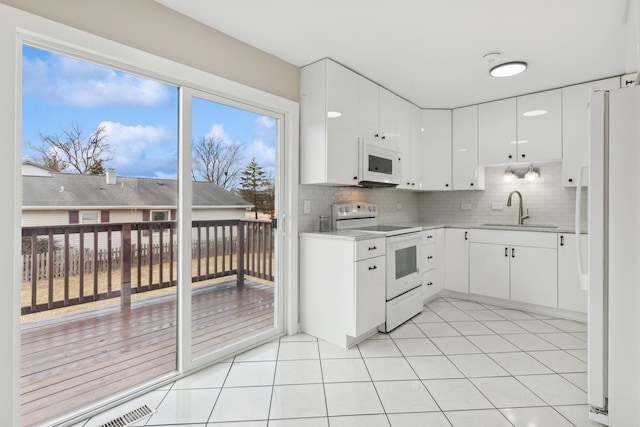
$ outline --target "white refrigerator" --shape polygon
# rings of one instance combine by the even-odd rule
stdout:
[[[590,122],[588,159],[584,162],[589,174],[588,203],[588,219],[589,247],[587,265],[578,256],[582,286],[588,288],[589,306],[588,329],[588,397],[591,419],[613,427],[640,426],[640,85],[617,90],[592,93],[589,105]],[[576,195],[576,229],[580,228],[580,183]]]

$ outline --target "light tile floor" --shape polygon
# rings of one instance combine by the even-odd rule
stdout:
[[[304,334],[283,338],[237,356],[139,398],[122,406],[130,409],[140,402],[146,402],[159,408],[155,414],[138,422],[137,426],[247,427],[379,427],[447,426],[451,427],[524,426],[529,427],[600,426],[589,421],[587,402],[586,325],[578,322],[450,298],[438,298],[425,306],[424,311],[389,334],[379,333],[351,349],[343,349]],[[116,412],[117,408],[78,425],[87,427],[99,424]]]

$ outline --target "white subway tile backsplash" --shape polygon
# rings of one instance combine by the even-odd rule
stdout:
[[[398,224],[419,221],[442,223],[485,223],[494,222],[517,223],[519,199],[515,196],[511,207],[506,206],[508,194],[515,189],[522,193],[525,212],[528,208],[530,217],[526,223],[569,225],[574,224],[575,188],[566,188],[562,186],[562,164],[558,163],[535,164],[540,170],[540,180],[532,184],[521,179],[509,184],[501,182],[505,167],[496,167],[486,168],[486,190],[471,191],[415,192],[392,189],[365,189],[354,187],[333,187],[306,185],[299,185],[299,231],[316,231],[319,226],[319,215],[330,215],[332,203],[366,202],[375,203],[379,206],[379,222]],[[586,224],[587,211],[586,206],[587,190],[583,188],[582,222]],[[302,214],[304,200],[311,200],[311,213],[307,215]],[[471,210],[462,210],[461,205],[471,203]],[[502,204],[502,210],[492,209],[492,204]],[[402,209],[396,209],[399,203]]]
[[[493,223],[498,222],[517,223],[519,199],[514,195],[511,208],[506,206],[508,195],[512,190],[518,190],[522,194],[524,211],[529,210],[530,218],[525,223],[568,225],[574,224],[575,188],[562,187],[562,164],[558,163],[535,164],[540,170],[540,179],[533,184],[520,179],[513,183],[503,183],[502,178],[505,167],[493,167],[485,169],[486,189],[478,191],[466,191],[432,192],[419,194],[420,211],[419,216],[422,221],[452,223],[458,222],[479,223]],[[587,190],[583,189],[583,206],[581,210],[582,220],[586,225],[587,210],[586,205]],[[471,203],[472,210],[461,209],[462,203]],[[491,209],[494,203],[504,205],[502,210]]]

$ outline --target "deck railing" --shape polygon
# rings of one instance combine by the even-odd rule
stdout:
[[[122,305],[130,305],[131,295],[175,286],[177,278],[177,238],[175,221],[71,225],[44,227],[23,227],[22,232],[23,240],[28,240],[31,252],[23,254],[22,315],[119,297]],[[202,220],[192,222],[192,282],[199,282],[237,274],[237,285],[243,285],[245,274],[273,282],[273,237],[271,221],[237,220]]]

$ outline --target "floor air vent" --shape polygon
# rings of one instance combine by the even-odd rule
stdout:
[[[156,412],[156,409],[146,405],[140,407],[100,425],[99,427],[124,427],[128,426],[145,417],[151,415]]]

